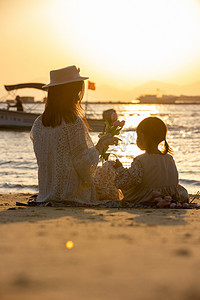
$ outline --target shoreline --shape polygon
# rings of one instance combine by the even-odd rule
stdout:
[[[199,254],[200,240],[199,234],[200,210],[192,209],[139,209],[56,207],[15,207],[15,201],[26,203],[31,194],[19,194],[0,194],[0,252],[1,256],[0,263],[0,296],[1,300],[16,299],[60,299],[73,299],[102,300],[112,299],[117,300],[126,299],[130,300],[171,299],[187,300],[200,298],[199,276],[200,272],[200,258]],[[73,241],[74,245],[72,249],[66,249],[66,241]]]

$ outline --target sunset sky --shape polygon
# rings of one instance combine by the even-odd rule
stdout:
[[[157,80],[179,84],[185,84],[200,81],[200,0],[103,0],[99,1],[91,0],[0,0],[0,34],[1,38],[0,73],[0,96],[4,93],[3,84],[12,84],[24,82],[49,82],[49,70],[76,64],[81,70],[81,74],[87,76],[98,85],[106,85],[123,89],[130,89],[149,80]]]

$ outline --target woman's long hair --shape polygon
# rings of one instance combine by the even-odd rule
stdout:
[[[73,82],[65,84],[54,86],[50,86],[48,89],[48,94],[45,106],[45,109],[42,115],[42,122],[45,127],[49,126],[54,127],[60,126],[63,120],[67,123],[75,122],[77,116],[81,117],[85,123],[87,128],[88,126],[87,122],[85,118],[85,112],[81,105],[81,101],[83,97],[84,93],[84,81],[76,81],[78,82]]]
[[[156,117],[148,117],[141,121],[138,126],[136,132],[137,130],[137,134],[142,132],[147,140],[147,143],[148,147],[147,152],[150,152],[152,142],[159,144],[164,141],[164,151],[160,152],[163,154],[165,154],[169,153],[173,154],[173,150],[171,148],[168,144],[166,140],[167,128],[164,122],[160,119]]]

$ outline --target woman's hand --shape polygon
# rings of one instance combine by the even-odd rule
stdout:
[[[107,150],[110,144],[111,145],[117,145],[118,143],[118,139],[117,137],[113,137],[111,134],[107,134],[100,137],[100,138],[97,144],[96,143],[96,148],[99,152],[99,154],[102,154],[103,150],[106,151],[107,151]]]

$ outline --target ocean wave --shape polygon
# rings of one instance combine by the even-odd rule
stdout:
[[[188,126],[173,124],[167,124],[167,127],[169,131],[173,131],[178,132],[182,131],[187,132],[191,132],[196,134],[200,133],[200,126],[192,126],[188,124],[186,125]],[[132,126],[123,128],[122,132],[136,131],[137,126]]]
[[[185,125],[187,126],[174,124],[169,125],[171,124],[167,124],[168,130],[173,131],[186,131],[184,132],[192,131],[194,133],[199,133],[200,131],[200,126],[192,126],[189,124]]]
[[[35,170],[37,169],[37,165],[35,162],[35,164],[31,166],[29,161],[25,162],[27,161],[19,162],[14,161],[10,161],[8,162],[4,162],[0,163],[1,169],[3,170],[8,168],[9,166],[9,169],[18,170]]]
[[[25,189],[38,190],[38,185],[31,185],[19,184],[5,183],[0,185],[0,190],[1,188],[6,189]]]
[[[200,189],[200,181],[196,180],[182,179],[178,180],[180,181],[180,183],[184,185],[184,184],[196,186],[199,186]]]
[[[0,162],[1,167],[3,165],[9,164],[14,162],[11,161],[2,161],[4,162]]]

